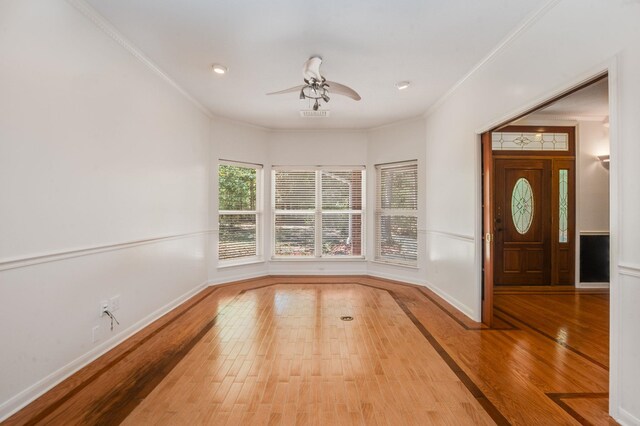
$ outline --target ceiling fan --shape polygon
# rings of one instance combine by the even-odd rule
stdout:
[[[299,99],[309,99],[314,101],[313,110],[317,111],[320,105],[320,100],[328,103],[330,99],[328,95],[332,93],[345,96],[357,101],[361,100],[360,95],[354,90],[349,87],[336,82],[326,80],[320,73],[320,66],[323,59],[317,56],[313,56],[306,61],[303,66],[303,79],[306,84],[275,92],[269,93],[266,95],[273,95],[282,94],[299,91]]]

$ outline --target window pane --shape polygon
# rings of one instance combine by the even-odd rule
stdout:
[[[314,256],[315,246],[315,214],[275,214],[275,255],[280,256]]]
[[[355,170],[353,171],[322,171],[322,210],[362,210],[362,170]]]
[[[322,214],[322,254],[329,256],[358,256],[362,254],[361,246],[362,244],[362,237],[361,233],[362,225],[362,221],[361,214]]]
[[[279,170],[275,172],[275,209],[280,210],[311,210],[315,209],[315,191],[316,175],[314,171],[291,171]]]
[[[537,133],[515,132],[492,132],[492,149],[499,151],[513,150],[522,151],[568,151],[569,147],[569,137],[568,133]]]
[[[379,188],[378,207],[385,209],[417,209],[417,164],[404,166],[379,169]]]
[[[378,230],[379,251],[379,255],[386,259],[408,262],[417,261],[417,217],[413,216],[380,215],[378,219],[380,226]]]
[[[219,216],[219,249],[218,251],[220,260],[256,255],[256,214],[224,214]]]
[[[519,178],[516,182],[513,189],[511,201],[511,211],[513,223],[518,233],[525,235],[529,230],[534,218],[534,202],[533,191],[531,186],[526,178]]]
[[[256,210],[256,178],[257,172],[255,168],[242,167],[222,164],[219,167],[218,179],[219,177],[219,210],[247,210],[252,211]]]
[[[560,169],[559,172],[559,243],[568,243],[568,216],[569,212],[568,205],[568,169]]]
[[[417,261],[417,217],[418,195],[418,170],[416,161],[403,163],[380,165],[376,166],[377,172],[376,250],[376,259],[387,262],[409,265],[415,265]]]

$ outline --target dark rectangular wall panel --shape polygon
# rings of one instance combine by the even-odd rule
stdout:
[[[609,272],[609,235],[580,235],[580,282],[609,282],[610,277]]]

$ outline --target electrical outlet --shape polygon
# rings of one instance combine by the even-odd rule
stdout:
[[[104,312],[110,310],[109,301],[107,300],[102,300],[100,303],[99,307],[100,311],[100,317],[101,317],[107,314]]]
[[[111,311],[114,312],[119,310],[120,306],[120,295],[115,295],[117,296],[112,297],[109,302],[110,302]]]
[[[92,342],[94,343],[100,340],[100,326],[94,326],[92,330]]]

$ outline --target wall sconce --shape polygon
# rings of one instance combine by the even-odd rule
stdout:
[[[609,120],[609,116],[607,116],[603,121],[603,125],[604,127],[609,128],[610,125]]]
[[[610,160],[610,155],[599,155],[601,156],[597,156],[597,158],[605,169],[609,170]]]

